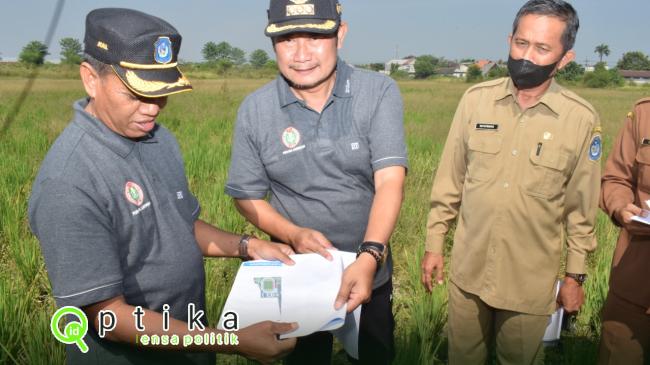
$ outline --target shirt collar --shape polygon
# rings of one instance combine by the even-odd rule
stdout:
[[[353,96],[351,85],[351,75],[353,71],[352,67],[339,58],[338,57],[337,64],[337,76],[334,87],[333,91],[333,95],[340,98],[348,98]]]
[[[116,133],[107,127],[105,123],[88,113],[85,109],[89,102],[89,99],[80,99],[73,104],[73,108],[75,113],[74,123],[99,141],[121,157],[126,158],[131,152],[138,142],[149,143],[156,143],[157,139],[155,133],[158,127],[157,123],[153,131],[147,136],[137,140],[130,139],[122,136]]]
[[[542,104],[558,116],[561,104],[560,96],[561,88],[553,78],[549,87],[537,103],[532,108],[536,107],[538,104]],[[496,101],[502,100],[511,95],[515,102],[517,90],[514,85],[511,78],[508,78],[506,82],[502,84],[502,88],[496,93]]]
[[[337,57],[336,72],[336,79],[332,94],[337,97],[342,98],[348,98],[353,96],[350,77],[354,68],[347,64],[341,59]],[[278,74],[277,79],[278,91],[280,106],[283,107],[300,101],[291,90],[289,84],[282,74]]]

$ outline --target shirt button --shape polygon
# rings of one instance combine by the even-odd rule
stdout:
[[[513,157],[514,156],[517,156],[518,154],[518,150],[514,149],[512,152]]]
[[[503,187],[507,189],[508,187],[509,189],[509,183],[507,182],[506,181],[503,185]]]

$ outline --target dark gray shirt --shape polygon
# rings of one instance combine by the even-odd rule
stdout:
[[[407,153],[404,138],[401,95],[395,81],[378,73],[355,69],[339,60],[333,92],[321,113],[316,112],[295,96],[282,76],[248,96],[239,109],[235,131],[229,175],[225,192],[236,199],[265,199],[270,192],[270,204],[282,215],[299,226],[308,227],[322,232],[338,249],[354,252],[363,240],[374,195],[374,171],[391,166],[407,166]],[[387,282],[392,270],[392,261],[389,255],[387,263],[376,273],[374,287]]]
[[[82,307],[123,294],[128,304],[162,312],[164,304],[169,304],[171,317],[186,321],[188,304],[193,302],[199,310],[205,309],[203,257],[194,236],[194,223],[201,211],[198,202],[189,190],[179,147],[173,136],[160,124],[147,138],[136,141],[122,137],[109,129],[101,122],[84,111],[87,99],[74,103],[75,118],[59,136],[47,154],[34,184],[29,204],[29,219],[32,230],[39,239],[57,305]],[[98,364],[165,363],[202,363],[211,361],[212,355],[155,352],[101,340],[92,328],[86,338],[91,352],[82,355],[75,346],[68,346],[68,363]]]

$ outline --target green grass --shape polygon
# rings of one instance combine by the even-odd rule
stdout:
[[[0,142],[0,363],[38,364],[43,363],[63,363],[64,345],[57,344],[49,332],[49,319],[55,309],[46,272],[37,241],[31,234],[27,224],[26,207],[31,185],[41,161],[50,145],[71,118],[71,103],[84,95],[78,80],[60,80],[44,79],[38,81],[14,123]],[[394,294],[394,310],[397,321],[396,338],[398,364],[427,364],[444,362],[446,358],[446,340],[444,336],[446,317],[446,292],[444,287],[436,289],[433,295],[426,294],[419,282],[419,262],[422,255],[429,194],[434,173],[457,102],[469,84],[444,80],[400,82],[405,104],[405,122],[411,166],[407,180],[405,201],[392,242],[395,257]],[[222,228],[236,232],[253,232],[254,228],[238,215],[230,199],[222,192],[229,163],[231,135],[237,109],[244,96],[263,84],[265,80],[243,79],[195,80],[195,92],[171,97],[167,108],[159,119],[177,136],[184,154],[190,186],[203,205],[202,218]],[[565,334],[560,346],[547,349],[546,364],[589,364],[595,361],[600,327],[599,312],[606,294],[610,262],[617,232],[605,216],[600,213],[597,226],[599,248],[589,258],[589,280],[586,284],[586,304],[574,321],[574,332]],[[606,152],[633,102],[646,94],[648,89],[627,87],[607,90],[573,89],[593,104],[601,115]],[[215,324],[238,265],[237,260],[206,259],[207,282],[206,289],[210,324]],[[26,80],[4,78],[0,83],[0,120],[4,120]],[[243,359],[232,356],[219,356],[219,363],[247,363]],[[347,363],[338,346],[335,363]]]

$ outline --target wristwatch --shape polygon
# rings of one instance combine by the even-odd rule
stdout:
[[[587,274],[579,274],[569,273],[565,273],[565,276],[574,279],[581,287],[587,278]]]
[[[386,254],[387,247],[384,244],[376,242],[366,241],[361,243],[357,251],[357,258],[363,253],[367,253],[373,256],[377,263],[378,268],[385,263],[387,255]]]
[[[241,238],[239,242],[239,258],[243,260],[244,261],[249,260],[251,259],[249,255],[248,254],[248,248],[249,240],[256,237],[246,234],[244,234]]]

